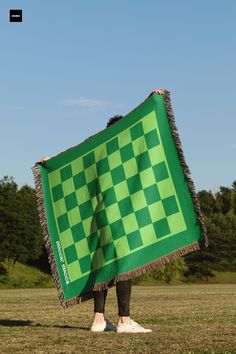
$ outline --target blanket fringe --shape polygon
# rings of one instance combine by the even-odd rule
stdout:
[[[51,271],[56,288],[58,292],[58,296],[61,304],[64,307],[65,300],[63,292],[61,285],[53,251],[47,225],[46,214],[43,197],[42,182],[40,170],[38,164],[35,164],[35,165],[32,169],[34,177],[36,193],[36,197],[39,214],[39,220],[42,228],[45,247],[47,251],[48,258],[51,269]]]
[[[46,214],[44,204],[41,175],[38,163],[32,169],[35,183],[37,204],[38,206],[40,223],[42,227],[44,240],[53,279],[58,292],[58,297],[63,308],[67,308],[83,301],[88,300],[93,298],[93,291],[99,291],[107,289],[115,285],[117,282],[135,278],[149,271],[151,271],[166,264],[172,260],[174,260],[191,252],[203,249],[208,246],[208,241],[205,227],[199,203],[188,165],[186,163],[184,155],[173,112],[170,99],[170,93],[165,90],[164,99],[166,110],[172,134],[184,174],[193,202],[198,221],[201,229],[203,238],[197,242],[186,246],[178,250],[172,252],[162,257],[133,270],[122,274],[109,281],[97,284],[95,284],[93,290],[80,296],[77,296],[70,300],[66,300],[64,296],[54,256],[47,225]]]
[[[187,182],[189,191],[191,195],[194,207],[196,214],[200,227],[203,239],[199,240],[199,245],[201,250],[205,249],[209,244],[206,229],[201,211],[200,206],[195,188],[191,175],[190,170],[186,162],[183,151],[177,127],[175,121],[175,119],[171,104],[170,95],[169,91],[165,90],[164,99],[167,115],[169,122],[172,134],[178,154],[181,166],[182,166],[186,182]]]

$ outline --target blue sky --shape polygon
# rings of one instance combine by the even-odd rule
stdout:
[[[9,0],[0,2],[0,117],[1,121],[0,140],[1,161],[0,178],[6,175],[13,176],[20,186],[26,183],[33,186],[32,165],[43,156],[52,156],[79,143],[89,136],[103,129],[109,117],[115,114],[126,114],[145,99],[152,90],[160,88],[168,89],[171,93],[172,103],[185,155],[197,190],[206,189],[216,191],[220,185],[230,186],[236,178],[236,111],[235,107],[236,93],[236,40],[236,2],[232,0],[165,1],[153,0],[101,0],[97,1],[27,0]],[[8,23],[9,8],[23,9],[23,23]]]

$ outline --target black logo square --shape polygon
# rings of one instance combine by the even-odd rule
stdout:
[[[11,9],[9,12],[9,18],[10,22],[22,22],[22,10],[16,9]]]

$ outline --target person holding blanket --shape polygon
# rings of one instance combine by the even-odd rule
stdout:
[[[130,318],[130,308],[131,288],[132,284],[131,279],[123,281],[116,282],[116,290],[118,309],[118,322],[117,326],[116,326],[104,317],[105,311],[105,306],[107,294],[108,290],[94,291],[94,315],[93,322],[91,328],[91,332],[116,331],[119,333],[148,333],[153,331],[151,329],[147,329],[143,327],[139,324]],[[108,127],[112,125],[118,121],[123,118],[123,116],[117,115],[109,119],[107,126]],[[160,89],[152,92],[148,97],[154,94],[164,94],[164,90]],[[50,157],[45,157],[41,159],[42,164]]]

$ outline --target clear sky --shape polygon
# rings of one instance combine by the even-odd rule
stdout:
[[[236,177],[236,0],[172,0],[168,1],[150,0],[48,0],[8,0],[0,2],[0,146],[1,156],[0,179],[5,175],[12,176],[19,185],[25,184],[34,185],[31,166],[43,156],[52,156],[79,143],[89,136],[103,129],[109,117],[115,114],[124,115],[141,103],[153,89],[164,88],[171,92],[172,104],[184,151],[197,190],[206,189],[216,191],[220,185],[230,186]],[[10,8],[23,9],[23,23],[9,23],[9,12]]]

